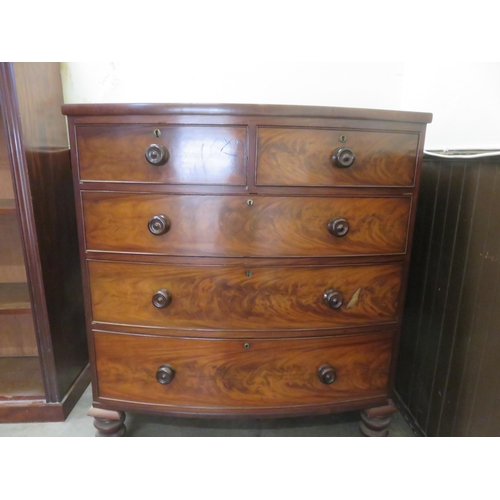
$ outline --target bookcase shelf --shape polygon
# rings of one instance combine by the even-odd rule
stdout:
[[[90,382],[81,279],[69,148],[66,121],[61,112],[63,97],[59,63],[16,63],[0,62],[0,422],[63,421]]]
[[[12,314],[31,313],[31,303],[29,293],[29,289],[27,283],[0,283],[0,314]]]

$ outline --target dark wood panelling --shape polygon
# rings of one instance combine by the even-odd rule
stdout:
[[[411,260],[412,264],[409,269],[408,284],[406,302],[420,305],[420,300],[423,293],[425,281],[425,268],[428,257],[427,249],[429,244],[431,232],[429,228],[432,223],[435,201],[435,192],[437,188],[437,179],[438,172],[434,169],[423,169],[421,173],[419,201],[415,225],[414,240]],[[419,330],[420,306],[405,307],[404,318],[406,333],[400,337],[400,361],[398,365],[398,390],[405,401],[409,401],[409,395],[412,385],[413,364],[415,360],[415,356],[419,343]]]
[[[500,322],[500,288],[498,284],[500,268],[500,163],[495,160],[442,160],[426,159],[423,166],[419,209],[417,213],[414,252],[411,263],[396,383],[396,389],[401,399],[423,431],[430,436],[500,436],[500,398],[498,390],[500,346],[498,326]]]
[[[443,231],[443,238],[437,287],[435,294],[435,308],[432,315],[438,323],[440,320],[440,333],[437,339],[437,344],[427,349],[426,357],[432,358],[433,348],[437,355],[430,368],[432,375],[432,385],[428,385],[428,390],[431,394],[430,408],[426,417],[426,424],[431,435],[436,432],[441,410],[442,396],[446,388],[447,372],[446,358],[452,350],[453,333],[456,319],[456,310],[453,304],[457,303],[461,286],[457,286],[456,265],[463,263],[463,254],[457,244],[457,227],[461,208],[465,170],[464,165],[458,165],[450,171],[448,189],[445,225]]]
[[[63,397],[88,363],[88,356],[83,299],[83,290],[79,257],[73,184],[69,149],[31,152],[26,153],[37,234],[47,311],[49,320],[59,394],[59,398]]]
[[[432,226],[431,238],[429,250],[430,256],[427,260],[425,275],[425,287],[422,299],[419,327],[419,349],[413,369],[413,379],[414,383],[410,395],[409,409],[413,412],[419,412],[422,407],[428,407],[430,392],[429,387],[432,383],[432,361],[425,354],[436,349],[439,336],[431,328],[432,321],[439,321],[434,313],[436,294],[441,291],[438,285],[444,240],[444,231],[446,219],[446,206],[449,189],[449,170],[439,171],[439,180]]]

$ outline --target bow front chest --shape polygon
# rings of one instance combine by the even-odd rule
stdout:
[[[239,105],[95,105],[64,105],[63,112],[68,115],[85,288],[88,333],[93,375],[93,410],[99,435],[123,435],[124,411],[144,411],[180,416],[291,416],[363,409],[361,428],[365,434],[386,434],[404,297],[426,123],[432,119],[430,114],[323,107]]]

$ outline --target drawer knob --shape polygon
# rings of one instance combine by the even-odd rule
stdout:
[[[353,151],[349,148],[338,148],[332,156],[333,164],[340,168],[345,168],[349,167],[354,163],[355,159],[355,155]]]
[[[333,289],[329,289],[324,293],[323,298],[325,303],[332,309],[337,309],[341,307],[343,303],[343,297],[341,293]]]
[[[148,221],[148,228],[150,232],[154,235],[160,235],[164,234],[169,231],[170,227],[170,221],[163,215],[156,215]]]
[[[156,373],[156,378],[159,383],[163,385],[165,385],[170,384],[173,380],[175,376],[175,372],[174,368],[170,365],[167,364],[165,365],[160,366]]]
[[[164,164],[168,161],[169,157],[169,153],[166,148],[160,145],[155,144],[151,144],[146,150],[145,155],[147,161],[151,164],[155,166],[159,166]]]
[[[165,289],[161,289],[154,294],[152,298],[152,302],[155,307],[159,309],[161,309],[165,308],[170,304],[172,300],[172,296],[170,292],[169,291]]]
[[[329,221],[328,225],[328,229],[331,234],[337,237],[343,237],[348,233],[349,229],[349,224],[347,220],[342,218],[336,218],[338,219],[333,219]]]
[[[335,370],[332,366],[328,364],[321,365],[318,369],[317,373],[320,380],[323,384],[332,384],[336,379],[336,374]]]

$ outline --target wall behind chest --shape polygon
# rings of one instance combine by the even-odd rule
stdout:
[[[366,63],[313,62],[239,63],[232,60],[215,60],[202,65],[188,61],[153,67],[149,62],[121,63],[61,63],[65,103],[127,102],[148,102],[293,104],[368,108],[431,112],[434,116],[432,124],[428,127],[425,146],[427,150],[454,149],[500,149],[500,122],[496,118],[500,103],[500,63],[423,64],[419,63],[386,62]]]

